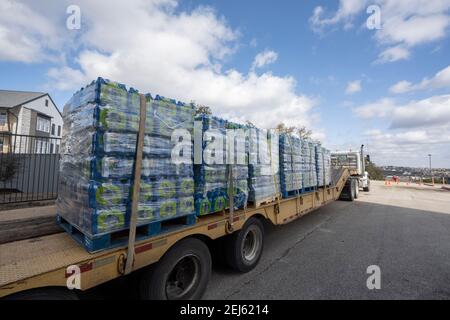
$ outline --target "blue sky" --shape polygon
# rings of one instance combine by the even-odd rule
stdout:
[[[61,108],[75,90],[98,76],[104,76],[147,92],[158,93],[185,101],[194,100],[199,103],[210,105],[215,113],[241,121],[247,119],[263,127],[271,127],[280,122],[311,128],[318,139],[331,149],[356,148],[363,142],[378,164],[427,166],[427,153],[432,153],[435,166],[450,167],[450,68],[449,14],[450,1],[431,0],[395,1],[385,0],[363,1],[348,0],[334,1],[183,1],[162,0],[154,1],[132,0],[127,4],[112,1],[105,12],[105,4],[79,1],[81,24],[80,30],[68,30],[65,26],[69,2],[33,1],[12,2],[0,0],[1,11],[0,22],[0,38],[5,45],[0,48],[0,89],[48,91]],[[381,30],[370,30],[366,27],[367,7],[374,4],[381,9]]]

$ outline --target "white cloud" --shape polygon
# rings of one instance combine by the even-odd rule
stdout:
[[[391,93],[398,94],[407,92],[411,90],[412,84],[412,83],[408,81],[403,80],[398,82],[389,88],[389,90]]]
[[[374,62],[377,63],[382,63],[393,62],[401,60],[405,60],[409,58],[410,56],[410,51],[404,47],[400,46],[393,46],[395,47],[390,47],[384,50],[379,54],[378,59]]]
[[[394,16],[387,13],[387,17],[384,17],[383,28],[376,33],[377,39],[382,43],[394,44],[401,43],[410,47],[420,44],[434,41],[443,38],[446,34],[446,30],[450,23],[450,17],[446,14],[442,14],[438,12],[423,16],[422,17],[420,8],[417,8],[416,15],[408,16],[402,11],[398,11]],[[449,8],[442,8],[443,11]]]
[[[252,65],[252,70],[255,70],[256,68],[260,68],[267,65],[275,62],[278,58],[278,54],[271,50],[267,50],[267,49],[262,52],[261,52],[256,55]]]
[[[393,93],[398,94],[415,91],[430,89],[438,89],[448,87],[450,87],[450,65],[436,73],[431,79],[425,77],[420,83],[414,84],[408,81],[403,80],[398,82],[390,87],[390,92]]]
[[[10,0],[0,0],[0,60],[7,61],[16,61],[28,63],[39,62],[46,60],[53,60],[57,58],[54,52],[61,44],[57,29],[43,16],[38,14],[28,6],[19,2]]]
[[[377,101],[354,109],[355,114],[362,119],[382,119],[387,129],[369,128],[364,134],[364,138],[376,163],[381,164],[417,166],[423,161],[428,153],[435,155],[436,163],[443,167],[450,167],[450,95],[440,95],[417,101],[411,101],[405,104],[397,104],[393,99],[385,98]]]
[[[394,129],[405,128],[415,128],[434,127],[446,125],[450,125],[450,95],[440,95],[417,101],[412,101],[403,105],[396,104],[393,99],[385,98],[373,103],[367,104],[353,109],[354,113],[359,117],[364,118],[385,118],[389,120],[390,124],[390,128]]]
[[[0,27],[28,39],[28,47],[34,50],[25,58],[10,58],[19,61],[37,61],[33,57],[50,54],[49,43],[66,57],[63,63],[54,63],[48,72],[51,87],[60,90],[73,91],[100,76],[121,82],[145,92],[162,95],[188,102],[192,101],[210,106],[216,114],[238,121],[249,120],[262,127],[272,127],[283,120],[288,125],[305,125],[311,129],[318,118],[310,113],[317,101],[313,98],[297,93],[296,80],[289,76],[277,76],[267,71],[259,75],[253,72],[244,73],[234,69],[223,70],[223,62],[234,55],[238,46],[239,32],[231,28],[226,21],[210,8],[201,6],[189,11],[179,10],[175,1],[158,0],[150,1],[139,0],[121,1],[78,1],[82,16],[82,30],[58,32],[66,16],[60,15],[71,2],[67,0],[58,2],[44,1],[37,4],[33,2],[14,2],[21,10],[23,18],[28,12],[37,24],[15,23],[14,16],[4,21],[9,14],[1,14]],[[255,57],[255,67],[260,67],[276,61],[277,54],[272,51],[266,51]],[[0,58],[6,54],[2,42]],[[0,0],[2,6],[10,1]],[[18,47],[19,52],[25,49]]]
[[[450,156],[450,125],[444,127],[407,130],[396,132],[376,130],[369,130],[364,134],[371,157],[377,164],[383,165],[421,166],[428,166],[428,154],[433,154],[433,160],[434,166],[450,168],[450,164],[449,160]]]
[[[355,80],[348,83],[346,88],[345,93],[349,95],[359,92],[362,90],[361,85],[361,80]]]
[[[336,13],[326,18],[323,18],[325,11],[324,7],[318,6],[314,9],[313,14],[310,18],[309,22],[312,28],[316,32],[323,32],[325,28],[336,24],[344,21],[344,29],[350,29],[352,26],[351,20],[354,16],[362,11],[365,7],[365,1],[359,0],[340,0],[338,9]]]
[[[366,14],[365,9],[370,5],[378,5],[381,9],[381,29],[377,30],[374,37],[378,43],[383,47],[388,46],[380,54],[376,62],[381,63],[392,62],[408,58],[410,54],[410,49],[415,46],[439,40],[447,36],[447,32],[450,25],[450,17],[449,12],[450,6],[450,2],[445,0],[374,0],[370,1],[366,0],[340,0],[338,9],[335,14],[327,18],[323,18],[325,9],[319,6],[314,9],[313,14],[310,19],[310,23],[313,30],[317,32],[323,32],[325,28],[342,24],[343,28],[347,29],[357,15]]]
[[[353,111],[358,117],[367,119],[369,118],[386,117],[392,110],[396,106],[394,101],[388,98],[384,98],[375,102],[367,104],[354,108]]]

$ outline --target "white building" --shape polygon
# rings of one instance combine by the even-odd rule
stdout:
[[[33,153],[59,153],[60,139],[62,135],[63,125],[62,115],[48,93],[4,90],[0,90],[0,152]]]

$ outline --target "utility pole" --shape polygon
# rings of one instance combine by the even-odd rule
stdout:
[[[433,186],[434,184],[434,177],[432,173],[432,169],[431,160],[432,155],[430,154],[428,154],[429,160],[429,164],[430,174],[432,181]]]

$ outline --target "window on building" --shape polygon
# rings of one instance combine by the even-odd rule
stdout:
[[[54,145],[52,142],[50,145],[50,153],[53,154]]]
[[[0,111],[0,126],[2,126],[6,125],[7,121],[7,112],[5,111]]]
[[[59,154],[59,144],[56,144],[56,146],[55,153],[58,154]]]
[[[44,132],[50,133],[50,121],[51,120],[40,117],[37,117],[37,130]]]
[[[52,124],[51,134],[54,135],[55,135],[55,124]]]
[[[40,154],[44,154],[48,153],[49,149],[49,145],[48,141],[40,139],[36,139],[35,144],[35,149],[36,149],[35,153]]]
[[[41,142],[40,140],[36,140],[35,143],[35,153],[40,153],[41,146]]]
[[[61,136],[61,127],[59,124],[58,129],[58,134],[56,135]]]
[[[45,106],[48,107],[49,101],[47,98],[45,101]]]
[[[3,152],[4,138],[5,137],[0,137],[0,153],[4,153]]]

